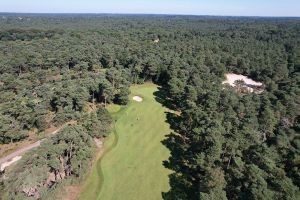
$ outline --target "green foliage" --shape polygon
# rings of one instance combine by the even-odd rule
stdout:
[[[130,90],[128,88],[124,87],[122,88],[121,88],[118,94],[116,94],[114,101],[116,103],[122,105],[126,105],[129,101],[128,97],[130,93]]]
[[[171,190],[163,194],[164,199],[295,199],[300,186],[299,163],[300,91],[299,87],[300,75],[300,40],[298,19],[240,18],[183,16],[123,16],[119,17],[101,16],[71,16],[62,17],[52,16],[39,16],[25,17],[22,21],[16,16],[8,16],[0,20],[0,143],[7,143],[19,141],[26,138],[29,130],[36,128],[41,131],[53,124],[61,124],[74,119],[78,121],[87,116],[84,126],[91,136],[102,137],[108,133],[111,121],[102,110],[96,113],[86,113],[84,108],[88,103],[106,105],[113,102],[125,105],[128,101],[128,88],[130,84],[139,84],[145,81],[152,80],[162,85],[165,93],[159,100],[167,106],[179,112],[181,116],[168,115],[168,120],[176,132],[164,141],[172,152],[168,167],[175,171],[170,177]],[[233,72],[246,75],[265,84],[265,91],[261,94],[238,95],[232,88],[221,86],[225,72]],[[58,166],[57,159],[50,164],[55,170]],[[41,180],[42,176],[37,175],[30,184]],[[79,174],[79,169],[75,167],[72,173]],[[159,43],[153,43],[153,38],[159,38]],[[43,167],[35,171],[42,174]]]
[[[43,141],[42,145],[36,150],[34,150],[26,154],[14,169],[7,174],[4,183],[4,192],[3,199],[24,199],[29,198],[38,199],[36,198],[44,199],[49,198],[49,193],[54,190],[66,180],[75,177],[80,177],[85,173],[89,166],[93,157],[93,150],[94,148],[91,137],[87,134],[85,129],[80,126],[67,126],[60,131],[57,135]]]
[[[87,129],[88,133],[90,136],[99,138],[107,136],[112,130],[112,119],[110,115],[106,109],[102,107],[98,109],[97,112],[94,112],[88,115],[84,121],[84,122],[83,126]]]

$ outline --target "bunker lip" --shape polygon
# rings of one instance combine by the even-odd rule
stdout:
[[[144,100],[139,96],[134,96],[132,99],[137,102],[142,102]]]

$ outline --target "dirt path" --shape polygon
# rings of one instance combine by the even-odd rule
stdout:
[[[36,142],[25,146],[2,158],[0,158],[0,171],[2,171],[7,167],[12,164],[14,163],[9,161],[13,160],[12,159],[18,156],[20,156],[32,149],[33,149],[40,146],[42,141],[45,139],[42,139]],[[71,121],[57,128],[48,135],[54,135],[59,132],[59,130],[66,126],[71,124],[75,124],[77,122],[75,121]],[[11,162],[8,164],[6,163]]]
[[[39,146],[40,146],[41,142],[41,140],[38,141],[25,147],[21,148],[14,152],[0,159],[0,165],[2,169],[2,164],[3,164],[9,161],[15,157],[20,156],[26,152],[30,150]]]

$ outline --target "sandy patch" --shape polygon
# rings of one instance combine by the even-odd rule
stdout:
[[[158,38],[156,39],[152,42],[157,43],[161,40]]]
[[[103,146],[103,141],[101,139],[95,138],[94,137],[94,141],[97,147],[100,148]]]
[[[234,82],[238,80],[242,80],[248,85],[256,86],[260,86],[264,85],[260,82],[257,82],[245,76],[231,73],[224,75],[226,76],[226,80],[221,83],[224,84],[229,84],[229,85],[234,87],[235,86]]]
[[[138,102],[142,102],[144,100],[142,98],[138,96],[134,96],[133,99],[133,100]]]
[[[16,162],[22,158],[22,156],[17,156],[13,158],[9,161],[3,163],[0,167],[0,171],[4,171],[5,168]]]

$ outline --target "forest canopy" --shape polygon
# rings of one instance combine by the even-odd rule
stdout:
[[[93,156],[92,137],[100,138],[109,135],[113,121],[105,109],[107,104],[114,103],[124,105],[128,103],[129,85],[151,81],[160,85],[163,92],[164,105],[181,114],[168,113],[168,121],[174,131],[162,142],[171,150],[171,158],[163,164],[174,171],[170,176],[171,190],[163,194],[163,199],[285,199],[290,200],[299,198],[300,174],[300,20],[296,18],[200,17],[196,16],[134,15],[27,15],[21,16],[3,15],[0,20],[0,144],[7,144],[26,140],[33,129],[37,135],[53,125],[61,125],[72,120],[78,121],[78,125],[74,125],[61,130],[61,134],[50,138],[34,153],[34,157],[26,156],[18,167],[12,170],[10,177],[0,188],[12,196],[6,198],[21,199],[25,197],[43,198],[52,193],[47,188],[55,187],[60,176],[79,177],[88,166]],[[260,94],[253,93],[243,94],[221,84],[226,72],[242,74],[264,84],[264,92]],[[44,176],[46,172],[53,175],[51,181]],[[93,105],[97,107],[96,111],[88,111]],[[72,155],[63,152],[71,149]],[[28,178],[28,173],[33,173],[32,178]],[[74,142],[78,147],[70,147]],[[47,166],[40,164],[46,162]]]

